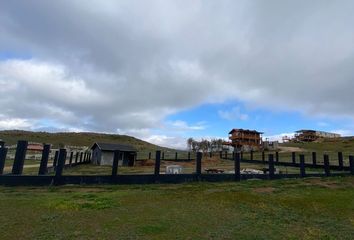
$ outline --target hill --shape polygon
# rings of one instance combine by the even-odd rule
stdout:
[[[296,147],[307,150],[308,151],[314,151],[325,152],[323,151],[335,152],[339,151],[343,152],[354,153],[354,137],[342,137],[344,138],[332,139],[327,139],[317,142],[295,143],[292,142],[286,143],[281,144],[281,146],[292,147]]]
[[[7,130],[3,131],[0,131],[0,138],[7,143],[5,144],[11,145],[16,144],[18,140],[26,140],[30,142],[47,143],[52,144],[54,148],[61,146],[91,146],[95,142],[119,143],[124,144],[128,144],[136,147],[139,151],[143,150],[147,151],[166,150],[173,150],[167,148],[161,147],[139,139],[129,136],[125,135],[111,134],[107,134],[87,132],[76,133],[72,132],[61,132],[57,133],[41,132],[37,132],[17,130]]]

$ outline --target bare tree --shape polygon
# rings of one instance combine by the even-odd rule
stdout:
[[[218,139],[217,142],[217,147],[218,151],[222,151],[223,142],[225,142],[221,139]]]
[[[191,145],[192,149],[193,152],[197,152],[199,149],[199,143],[197,141],[193,140]]]
[[[191,151],[192,150],[192,146],[194,141],[194,139],[190,137],[190,138],[187,139],[187,147],[188,151]]]

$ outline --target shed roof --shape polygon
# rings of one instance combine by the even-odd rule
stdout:
[[[43,151],[43,144],[33,144],[29,143],[27,147],[27,150],[32,151]]]
[[[120,144],[109,143],[105,143],[95,142],[91,148],[92,149],[94,149],[96,146],[103,151],[114,151],[118,150],[124,152],[137,152],[137,149],[130,145]]]

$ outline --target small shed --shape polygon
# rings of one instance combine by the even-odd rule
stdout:
[[[114,152],[118,150],[120,153],[118,165],[121,166],[134,166],[137,154],[137,150],[132,146],[131,145],[117,144],[107,143],[103,143],[95,142],[91,148],[92,152],[92,163],[99,165],[113,165]]]

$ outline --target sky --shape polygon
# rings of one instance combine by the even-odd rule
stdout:
[[[179,148],[186,148],[186,138],[227,138],[231,128],[253,129],[264,132],[264,138],[277,139],[301,129],[312,129],[336,132],[346,136],[354,134],[354,110],[353,106],[354,80],[354,1],[338,1],[316,0],[310,1],[264,0],[151,0],[147,1],[131,0],[65,0],[57,1],[35,0],[1,0],[0,8],[0,129],[16,129],[57,132],[70,131],[83,131],[125,134],[164,146]]]

